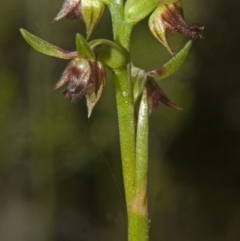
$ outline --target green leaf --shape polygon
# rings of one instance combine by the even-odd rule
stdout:
[[[147,76],[151,77],[155,80],[160,80],[169,76],[176,72],[184,63],[191,49],[192,45],[192,41],[190,40],[184,47],[181,51],[177,53],[174,57],[160,68],[156,70],[151,71],[147,73]]]
[[[95,56],[92,50],[89,45],[81,34],[77,34],[76,37],[76,44],[78,55],[81,59],[82,58],[90,60],[95,60]]]
[[[24,29],[20,29],[20,31],[23,37],[28,43],[30,45],[36,50],[46,55],[64,59],[71,59],[78,56],[76,52],[71,52],[64,50],[45,41],[30,33],[26,30]]]
[[[94,52],[98,60],[103,63],[104,66],[111,69],[119,69],[123,67],[126,63],[126,59],[124,53],[120,47],[115,43],[109,40],[103,39],[98,39],[91,41],[89,44],[91,48]]]

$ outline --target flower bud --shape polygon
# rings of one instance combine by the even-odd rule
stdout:
[[[149,19],[149,27],[152,33],[158,40],[160,42],[164,45],[171,54],[173,54],[173,51],[169,45],[169,44],[166,37],[166,29],[168,29],[171,33],[178,32],[192,39],[198,37],[202,38],[203,27],[188,27],[188,26],[184,20],[183,15],[182,6],[178,3],[175,3],[171,4],[160,4],[155,10],[152,14]]]
[[[105,7],[105,5],[99,0],[82,0],[81,3],[81,16],[85,24],[86,28],[87,35],[87,39],[89,38],[96,25],[99,21],[104,11]]]
[[[98,101],[102,93],[103,87],[105,83],[105,71],[103,66],[100,62],[96,61],[92,61],[81,58],[74,58],[68,65],[62,75],[59,81],[53,89],[55,90],[65,85],[67,85],[66,89],[62,91],[63,96],[70,99],[72,102],[76,101],[85,95],[87,101],[88,113],[89,117],[93,108]]]
[[[99,21],[104,11],[105,6],[104,5],[100,0],[65,0],[61,9],[57,16],[54,19],[54,21],[57,21],[65,17],[72,20],[79,19],[83,20],[85,24],[86,28],[87,38],[89,38],[92,32],[96,25]]]

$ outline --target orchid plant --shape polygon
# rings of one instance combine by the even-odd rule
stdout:
[[[70,60],[59,81],[53,88],[55,90],[65,86],[62,95],[74,102],[85,96],[88,110],[88,117],[90,117],[94,107],[102,95],[106,79],[105,69],[112,71],[115,84],[118,115],[122,163],[128,222],[128,241],[149,241],[149,227],[147,195],[148,149],[148,120],[152,110],[156,108],[160,102],[170,107],[181,110],[179,106],[170,101],[157,82],[173,74],[184,64],[192,46],[192,40],[198,37],[202,38],[203,27],[189,27],[184,20],[181,1],[175,0],[65,0],[54,21],[58,21],[64,18],[74,20],[79,19],[85,23],[86,29],[86,39],[80,34],[76,34],[76,51],[72,52],[64,50],[45,41],[33,35],[24,29],[20,30],[23,37],[33,48],[44,54],[55,57]],[[159,68],[148,72],[135,66],[131,61],[130,48],[131,33],[135,25],[150,15],[149,28],[153,35],[166,49],[172,57],[166,64]],[[102,39],[88,40],[102,15],[107,6],[111,14],[113,34],[113,41]],[[167,31],[172,33],[178,32],[185,35],[191,39],[179,52],[175,54],[167,39]]]

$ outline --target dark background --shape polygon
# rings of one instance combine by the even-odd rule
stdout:
[[[61,97],[60,93],[50,91],[60,77],[68,61],[52,58],[38,53],[30,48],[20,35],[19,28],[24,28],[44,39],[67,50],[75,50],[75,33],[84,33],[83,23],[64,20],[53,24],[52,21],[61,7],[62,1],[34,0],[3,0],[0,10],[0,134],[0,241],[89,241],[126,240],[126,217],[121,172],[117,122],[113,81],[110,74],[102,97],[88,121],[85,100],[73,104]],[[159,83],[171,100],[180,105],[185,111],[179,111],[160,105],[150,118],[149,202],[150,214],[151,241],[216,241],[235,241],[239,239],[240,233],[240,81],[239,75],[240,29],[238,11],[240,7],[240,1],[193,0],[183,2],[186,21],[191,25],[205,26],[204,40],[196,40],[189,58],[182,68],[173,76]],[[134,28],[131,50],[134,64],[148,70],[159,67],[171,57],[149,32],[146,20]],[[112,34],[107,10],[92,38],[111,38]],[[179,51],[187,39],[178,34],[169,40],[175,51]]]

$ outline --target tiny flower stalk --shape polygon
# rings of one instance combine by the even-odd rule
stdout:
[[[85,97],[88,110],[88,118],[102,95],[106,80],[105,67],[112,71],[115,84],[120,139],[121,155],[128,221],[128,241],[149,241],[149,222],[148,217],[147,194],[148,150],[148,128],[149,116],[156,107],[161,103],[181,111],[179,106],[173,103],[167,96],[157,82],[175,73],[184,63],[192,47],[191,40],[176,54],[166,63],[159,68],[147,72],[133,65],[130,54],[131,33],[135,24],[150,15],[149,26],[150,30],[160,43],[172,54],[174,53],[167,40],[166,31],[182,33],[191,39],[198,37],[202,38],[203,27],[189,27],[184,20],[182,8],[178,0],[92,0],[65,0],[60,11],[54,19],[55,22],[63,18],[83,20],[86,26],[86,39],[80,34],[76,34],[76,51],[66,51],[35,36],[23,29],[20,30],[23,37],[33,48],[44,54],[63,59],[70,60],[59,80],[53,89],[65,88],[62,92],[63,96],[73,102]],[[87,40],[104,12],[105,4],[109,9],[112,19],[113,41],[105,39],[96,39],[89,42]]]

